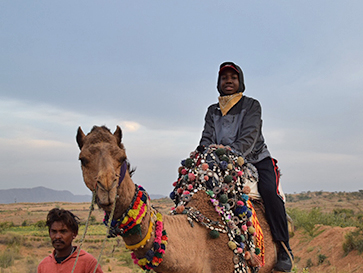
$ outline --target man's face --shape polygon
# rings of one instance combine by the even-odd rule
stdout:
[[[239,87],[239,79],[238,74],[234,70],[230,68],[226,68],[220,75],[220,81],[219,86],[221,91],[226,95],[230,95],[234,94],[238,91]]]
[[[75,238],[77,234],[73,232],[62,222],[55,221],[51,226],[49,230],[49,235],[51,239],[52,243],[53,246],[56,251],[57,252],[61,252],[70,248],[72,244],[73,239]]]

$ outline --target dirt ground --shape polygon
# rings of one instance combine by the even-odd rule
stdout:
[[[344,237],[347,232],[352,231],[353,227],[342,228],[338,227],[320,226],[317,232],[318,236],[311,238],[300,230],[295,230],[291,239],[291,244],[295,257],[295,272],[324,273],[358,273],[363,272],[363,255],[354,250],[345,257],[343,249]],[[12,222],[16,225],[29,225],[45,219],[47,212],[54,207],[69,209],[81,218],[81,221],[85,222],[89,212],[90,203],[34,203],[0,204],[0,224],[4,222]],[[22,244],[10,247],[10,251],[15,253],[13,266],[5,268],[0,267],[0,273],[36,273],[37,264],[51,252],[52,248],[47,233],[43,231],[29,234],[16,233],[24,236]],[[104,272],[122,272],[126,273],[143,272],[133,265],[130,258],[124,247],[123,240],[119,239],[107,240],[103,253],[101,263]],[[326,198],[320,198],[319,201],[303,200],[286,203],[287,208],[298,207],[308,209],[315,207],[321,207],[327,211],[331,211],[335,208],[351,208],[357,211],[361,211],[363,201],[359,200],[346,200],[337,195],[335,199],[326,194]],[[100,252],[105,230],[104,225],[94,225],[95,231],[90,230],[82,247],[97,258]],[[167,213],[173,204],[169,199],[164,198],[152,202],[161,212]],[[0,231],[0,254],[9,249],[9,233]],[[103,212],[96,207],[92,214],[95,222],[102,222]],[[78,244],[82,234],[80,233],[74,244]]]

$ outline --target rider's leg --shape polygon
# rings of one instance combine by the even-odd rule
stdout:
[[[269,224],[273,238],[276,242],[278,247],[278,260],[274,269],[280,271],[287,272],[291,271],[293,264],[292,260],[293,258],[291,249],[289,245],[289,237],[287,220],[284,202],[279,194],[279,176],[278,169],[276,165],[276,161],[269,157],[257,163],[254,163],[258,171],[259,176],[258,189],[261,196],[264,202],[266,218]]]

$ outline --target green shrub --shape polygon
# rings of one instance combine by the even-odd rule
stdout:
[[[14,227],[14,223],[12,222],[4,222],[0,223],[0,233],[5,231],[6,230],[12,228],[10,227]]]
[[[297,208],[287,209],[288,214],[293,220],[296,228],[303,228],[308,235],[315,237],[323,231],[318,231],[319,227],[315,225],[339,226],[340,227],[357,226],[362,225],[360,218],[358,218],[359,215],[356,216],[352,210],[346,209],[337,209],[332,213],[324,213],[318,208],[314,208],[309,211],[305,210],[301,210]]]
[[[37,221],[34,225],[35,227],[40,228],[45,228],[46,226],[46,221],[44,220],[41,220]]]
[[[0,255],[0,267],[2,268],[6,268],[12,266],[14,263],[15,257],[13,252],[9,249],[5,249]]]
[[[130,267],[134,265],[133,260],[131,257],[130,252],[128,251],[124,251],[126,252],[123,252],[120,256],[118,260],[121,261],[125,262],[125,265],[128,267]]]
[[[350,232],[348,232],[345,236],[345,241],[343,244],[343,249],[346,255],[350,252],[354,250],[358,250],[359,254],[363,252],[363,228],[360,228],[354,231]]]
[[[7,233],[6,236],[2,237],[0,243],[7,245],[9,247],[22,246],[24,241],[23,236],[13,233]]]
[[[306,263],[306,267],[308,268],[313,266],[314,265],[311,259],[312,258],[309,258]]]
[[[323,254],[318,254],[318,265],[323,264],[327,257]]]

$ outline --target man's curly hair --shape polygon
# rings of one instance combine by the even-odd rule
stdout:
[[[50,210],[47,216],[46,224],[47,225],[49,230],[50,228],[54,222],[61,222],[65,224],[71,231],[77,234],[78,234],[79,222],[79,218],[76,216],[71,212],[67,210],[55,208],[51,210]]]

